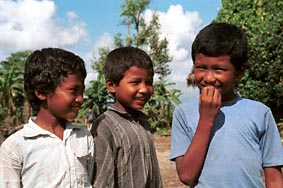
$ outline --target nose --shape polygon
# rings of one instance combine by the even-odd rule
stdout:
[[[143,83],[143,85],[142,83],[139,89],[139,92],[142,93],[148,93],[152,90],[152,86],[146,85],[148,84]]]
[[[214,71],[206,71],[205,75],[204,76],[204,82],[209,85],[210,84],[214,84],[216,80],[215,76],[213,72]]]
[[[83,95],[81,94],[82,95],[77,95],[75,99],[76,102],[79,103],[83,103],[84,99],[83,100]]]

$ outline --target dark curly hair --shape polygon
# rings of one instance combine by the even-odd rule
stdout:
[[[143,68],[149,70],[153,73],[153,64],[151,59],[147,53],[140,49],[135,47],[122,47],[115,49],[108,54],[106,58],[105,68],[104,66],[105,79],[110,81],[115,84],[119,84],[122,79],[123,78],[126,71],[131,67],[135,66],[141,68]]]
[[[35,90],[42,94],[48,94],[54,92],[55,88],[60,84],[64,77],[68,76],[68,74],[75,74],[80,76],[84,79],[86,76],[86,71],[84,61],[80,57],[76,55],[71,52],[61,49],[57,48],[44,48],[46,49],[38,50],[34,51],[28,58],[25,64],[24,71],[24,88],[28,99],[31,105],[34,110],[38,111],[41,104],[41,102],[35,94]]]
[[[211,57],[215,57],[223,55],[229,55],[232,63],[235,69],[239,70],[246,62],[248,57],[247,56],[247,37],[244,31],[238,27],[232,24],[226,23],[211,23],[202,29],[197,35],[192,45],[192,50],[191,54],[193,62],[195,61],[195,56],[200,53],[206,56]]]

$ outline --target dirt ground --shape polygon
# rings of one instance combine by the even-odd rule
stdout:
[[[169,136],[154,136],[155,142],[155,146],[157,151],[157,155],[159,164],[164,188],[183,188],[187,187],[179,181],[175,166],[175,163],[170,161],[169,159],[170,147],[171,137]]]

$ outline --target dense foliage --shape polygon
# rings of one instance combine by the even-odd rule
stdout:
[[[249,1],[245,0],[239,0],[235,1],[229,0],[222,0],[222,7],[218,14],[218,16],[215,21],[218,22],[228,22],[233,23],[243,28],[247,32],[249,43],[249,55],[248,66],[244,76],[238,84],[241,95],[256,100],[261,101],[271,107],[277,121],[283,118],[283,10],[283,1],[279,0],[275,0],[271,1],[267,0],[253,0]]]
[[[17,125],[19,125],[27,119],[30,114],[29,105],[25,98],[23,83],[24,64],[27,58],[31,52],[29,51],[25,51],[23,52],[19,52],[11,54],[6,60],[0,62],[0,115],[1,127],[9,128],[8,130],[13,128]]]

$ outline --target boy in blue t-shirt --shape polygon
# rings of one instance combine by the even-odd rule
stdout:
[[[243,187],[254,188],[258,188],[283,187],[283,182],[281,168],[283,164],[283,151],[279,133],[271,111],[268,107],[259,102],[240,97],[234,90],[235,83],[242,75],[245,69],[245,64],[247,60],[247,38],[244,32],[239,28],[231,24],[223,23],[212,23],[201,30],[194,40],[192,47],[192,57],[194,64],[193,72],[194,76],[194,82],[200,90],[199,101],[190,101],[177,107],[174,113],[172,125],[172,135],[171,154],[170,159],[175,161],[178,174],[180,179],[184,184],[199,188],[235,188]],[[262,177],[263,173],[265,178],[265,185]]]

